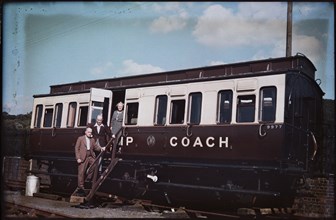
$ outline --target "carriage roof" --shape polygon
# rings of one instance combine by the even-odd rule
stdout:
[[[116,90],[137,87],[180,83],[196,81],[203,81],[229,78],[233,78],[262,75],[268,75],[277,74],[290,71],[293,72],[301,72],[314,80],[316,68],[308,58],[301,54],[297,54],[297,55],[289,57],[272,58],[261,60],[241,62],[236,63],[202,67],[148,74],[102,79],[98,80],[82,81],[71,83],[52,85],[50,87],[50,95],[54,95],[84,92],[88,91],[92,88],[99,88]],[[40,95],[35,95],[34,97],[42,96]]]

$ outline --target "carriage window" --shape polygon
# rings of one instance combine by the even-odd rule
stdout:
[[[35,114],[34,127],[39,128],[41,127],[41,122],[43,110],[43,106],[41,105],[37,105],[36,107]]]
[[[183,100],[174,100],[171,102],[170,123],[173,124],[183,124],[184,122],[185,103],[185,102],[184,98]]]
[[[52,125],[53,109],[54,108],[48,108],[45,110],[44,121],[43,127],[51,127]]]
[[[189,96],[189,108],[188,113],[189,117],[188,122],[192,124],[199,124],[200,122],[201,116],[202,98],[202,94],[200,93],[191,93]]]
[[[88,106],[80,106],[79,108],[78,123],[77,125],[80,126],[85,126],[87,125],[88,113]]]
[[[255,95],[246,95],[244,96],[238,96],[237,101],[237,122],[254,122],[255,116]]]
[[[67,123],[67,127],[74,127],[75,123],[75,118],[77,106],[77,103],[76,102],[72,102],[70,103],[69,104],[68,112]]]
[[[103,110],[103,105],[104,103],[102,102],[92,101],[91,112],[91,123],[94,124],[95,124],[97,116],[101,114],[102,114]]]
[[[54,126],[58,128],[61,127],[62,112],[63,108],[63,104],[61,103],[57,103],[55,106],[54,124]]]
[[[167,107],[167,96],[165,95],[161,95],[156,97],[155,112],[155,119],[154,124],[161,125],[167,124],[166,123],[166,119]]]
[[[224,91],[219,91],[218,95],[218,99],[217,122],[219,123],[229,123],[231,122],[232,112],[232,100],[233,92],[230,90],[222,90]]]
[[[260,93],[260,105],[259,120],[262,121],[266,121],[273,122],[275,121],[276,105],[276,87],[264,87],[266,88],[261,88]]]
[[[126,117],[125,124],[128,125],[136,125],[137,123],[138,115],[138,111],[139,103],[127,103],[126,108]]]

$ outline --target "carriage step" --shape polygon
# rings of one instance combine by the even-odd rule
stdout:
[[[86,196],[89,192],[90,190],[85,189],[84,192],[79,190],[80,189],[76,189],[73,193],[70,198],[70,203],[83,203]]]
[[[70,198],[70,203],[84,203],[84,201],[85,197],[83,197],[72,195]]]

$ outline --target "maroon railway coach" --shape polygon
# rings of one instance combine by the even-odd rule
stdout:
[[[38,162],[47,164],[52,186],[56,189],[59,184],[62,190],[71,192],[76,188],[77,168],[74,152],[74,147],[77,137],[82,135],[88,123],[93,123],[98,114],[103,114],[105,124],[110,125],[110,118],[119,100],[125,103],[124,120],[117,154],[118,162],[101,185],[99,191],[129,198],[149,199],[157,203],[188,207],[215,208],[258,206],[270,206],[270,201],[277,205],[289,205],[292,201],[297,180],[311,171],[315,161],[321,136],[322,98],[324,94],[315,80],[315,67],[309,59],[301,54],[290,57],[276,58],[142,75],[72,83],[51,86],[50,94],[35,95],[32,116],[30,138],[30,158]],[[110,163],[109,152],[103,159],[102,170]],[[46,173],[39,170],[32,170],[33,174]]]

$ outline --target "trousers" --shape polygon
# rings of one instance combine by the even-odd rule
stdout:
[[[94,163],[95,158],[93,158],[90,154],[89,156],[87,152],[87,156],[84,161],[79,164],[78,165],[78,188],[84,189],[84,184],[86,175],[86,171],[89,166]],[[87,178],[90,179],[92,178],[92,175],[95,169],[94,166],[88,174],[87,173]]]

